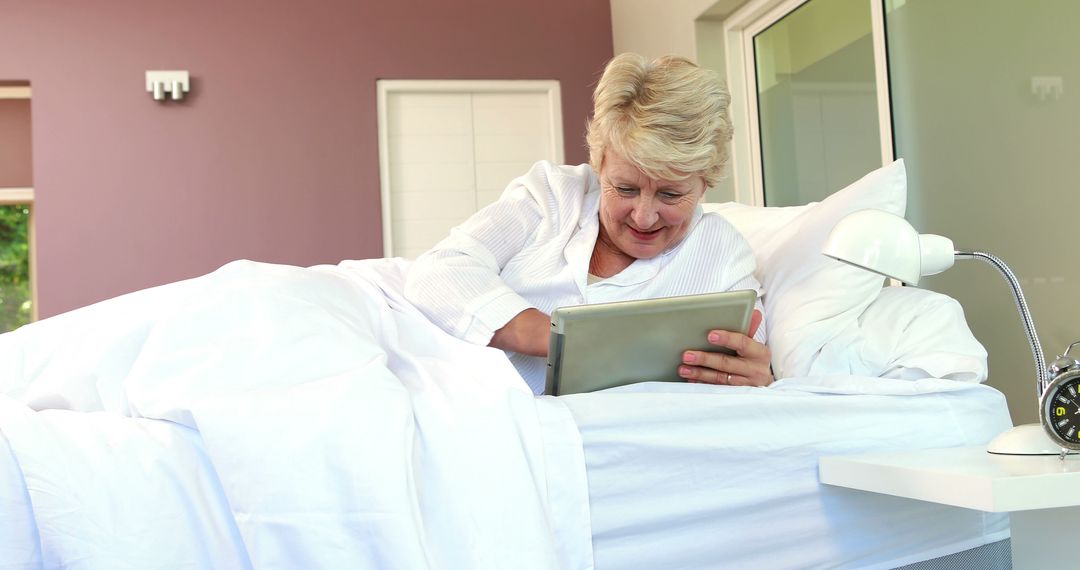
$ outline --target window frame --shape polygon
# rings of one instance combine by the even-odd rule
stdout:
[[[31,322],[39,320],[38,285],[36,256],[34,187],[0,187],[0,206],[17,205],[27,205],[30,210],[27,222],[28,264],[28,270],[30,282],[31,304]],[[0,86],[0,99],[31,99],[32,92],[30,86]]]
[[[34,193],[33,188],[27,187],[1,187],[0,192],[0,206],[17,205],[25,205],[29,207],[30,211],[27,222],[28,264],[28,271],[30,282],[31,304],[31,322],[38,321],[38,302],[36,265],[36,255],[34,211]]]
[[[753,42],[756,35],[802,6],[812,0],[751,0],[743,5],[724,20],[725,61],[728,85],[733,95],[731,113],[735,133],[732,143],[732,170],[735,198],[737,202],[759,206],[764,206],[763,169],[761,153],[761,137],[757,93],[756,63]],[[883,0],[867,0],[871,7],[871,27],[874,55],[881,162],[883,166],[895,160],[885,32],[885,8]]]

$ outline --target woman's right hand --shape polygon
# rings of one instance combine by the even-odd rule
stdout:
[[[714,345],[725,347],[735,351],[734,356],[718,352],[688,350],[683,353],[683,363],[678,370],[679,375],[691,382],[731,385],[768,386],[775,381],[771,368],[771,351],[766,345],[756,341],[753,336],[763,320],[761,311],[755,310],[752,316],[748,334],[719,330],[709,331],[708,342]]]
[[[550,317],[537,309],[531,308],[519,313],[502,327],[496,331],[488,345],[492,347],[533,356],[546,357],[548,353],[550,329],[551,324]]]

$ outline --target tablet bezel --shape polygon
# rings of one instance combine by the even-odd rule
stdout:
[[[563,307],[552,312],[545,394],[562,395],[595,391],[645,381],[686,381],[676,375],[683,350],[702,350],[731,353],[707,342],[707,331],[718,329],[747,333],[757,297],[756,291],[747,289],[723,292]]]

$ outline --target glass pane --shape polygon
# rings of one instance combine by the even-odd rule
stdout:
[[[770,206],[789,206],[820,200],[881,165],[870,4],[868,0],[811,0],[754,37],[765,203]]]
[[[986,2],[982,0],[890,0],[886,15],[896,150],[907,162],[909,186],[908,217],[920,231],[950,236],[958,248],[989,251],[1004,259],[1020,278],[1046,353],[1052,358],[1080,336],[1080,264],[1073,218],[1079,203],[1080,174],[1075,167],[1079,149],[1080,109],[1073,94],[1080,84],[1080,2],[1064,0]],[[973,332],[989,351],[990,384],[1007,394],[1014,422],[1037,422],[1034,363],[1009,289],[994,268],[977,261],[963,261],[947,272],[919,284],[959,299]]]
[[[26,205],[0,205],[0,332],[7,332],[31,321],[31,294],[29,272],[28,222],[31,208]]]

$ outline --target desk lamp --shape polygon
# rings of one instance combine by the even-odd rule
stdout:
[[[1036,402],[1042,395],[1050,381],[1040,342],[1017,277],[1000,258],[986,252],[954,250],[952,241],[946,237],[930,234],[920,234],[902,217],[880,210],[861,210],[852,213],[840,220],[832,231],[823,249],[823,253],[842,262],[874,272],[910,285],[916,285],[922,276],[937,274],[951,267],[956,259],[980,259],[994,266],[1010,285],[1034,357],[1036,377]],[[995,438],[988,446],[989,453],[1015,455],[1059,455],[1065,452],[1062,446],[1053,442],[1040,424],[1026,424],[1014,427]]]

